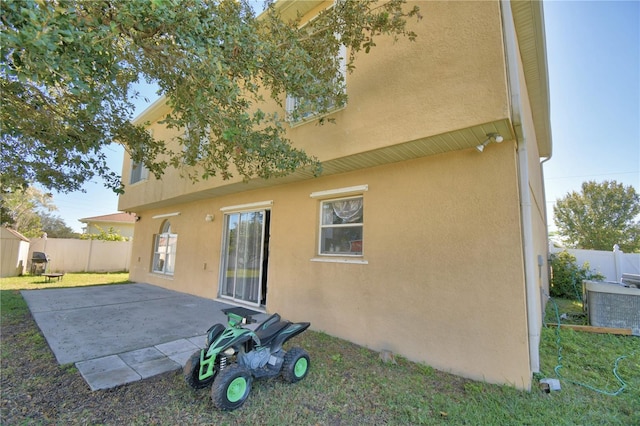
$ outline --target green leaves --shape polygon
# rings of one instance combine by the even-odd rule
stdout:
[[[554,208],[555,222],[558,227],[560,235],[566,238],[570,246],[578,248],[611,251],[615,243],[624,251],[631,252],[640,250],[640,224],[637,219],[640,214],[640,196],[632,186],[625,186],[615,181],[605,181],[599,184],[594,181],[583,182],[582,193],[572,192],[556,202]]]
[[[284,114],[267,113],[274,102],[282,107],[286,93],[304,99],[319,115],[346,101],[343,78],[337,72],[343,59],[353,71],[356,54],[362,50],[368,53],[379,36],[416,38],[406,27],[407,18],[420,18],[417,7],[407,8],[403,0],[394,0],[381,4],[370,0],[340,1],[303,26],[280,18],[277,3],[258,19],[245,0],[59,1],[5,0],[2,4],[0,43],[2,54],[0,77],[2,133],[1,184],[6,187],[25,187],[31,181],[59,191],[75,191],[96,175],[117,192],[122,189],[117,173],[110,171],[99,149],[115,140],[122,143],[135,162],[141,162],[159,178],[167,167],[178,167],[192,180],[219,175],[229,179],[235,172],[246,180],[286,175],[302,167],[312,166],[318,172],[321,168],[316,159],[295,148],[287,137]],[[130,123],[134,108],[130,101],[132,84],[142,78],[156,83],[174,111],[162,120],[170,128],[198,130],[172,141],[158,141]],[[348,58],[338,58],[341,44],[347,46]]]
[[[576,257],[565,250],[559,253],[551,255],[551,265],[553,273],[551,279],[550,296],[564,298],[575,300],[582,300],[582,280],[602,280],[604,277],[590,270],[589,264],[585,262],[582,266],[578,266]]]

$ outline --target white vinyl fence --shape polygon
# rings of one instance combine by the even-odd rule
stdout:
[[[587,261],[591,270],[605,276],[605,281],[610,281],[621,282],[622,274],[640,274],[640,253],[623,253],[616,245],[612,251],[603,251],[559,248],[555,247],[550,247],[550,252],[553,254],[561,252],[565,250],[576,257],[577,263],[580,267]]]
[[[30,271],[33,252],[44,252],[49,259],[46,272],[106,272],[129,271],[132,246],[132,241],[118,241],[84,240],[76,239],[43,238],[30,240],[29,257],[29,264],[26,272]]]

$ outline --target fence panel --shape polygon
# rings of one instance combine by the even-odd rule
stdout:
[[[31,239],[29,254],[29,261],[34,251],[46,253],[50,260],[47,267],[47,271],[54,272],[105,272],[128,271],[130,261],[132,241],[115,242],[111,241],[68,239],[48,238],[46,239]]]
[[[558,253],[565,250],[576,257],[577,264],[581,266],[587,261],[590,269],[604,276],[606,281],[613,281],[620,282],[622,274],[640,274],[640,253],[625,253],[616,248],[612,251],[604,251],[560,248],[556,247],[550,247],[550,253]]]

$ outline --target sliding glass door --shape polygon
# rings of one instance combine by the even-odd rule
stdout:
[[[220,286],[220,295],[240,302],[258,306],[266,304],[266,282],[268,259],[268,247],[270,210],[257,210],[259,211],[242,212],[225,214],[223,253]]]

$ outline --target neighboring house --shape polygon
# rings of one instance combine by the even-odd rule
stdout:
[[[30,240],[18,232],[12,229],[4,227],[0,227],[0,277],[20,276],[25,273],[29,259],[28,255],[29,253]]]
[[[78,220],[86,225],[83,229],[83,234],[99,234],[102,232],[109,232],[109,229],[113,229],[118,234],[130,240],[134,234],[134,227],[136,220],[136,215],[132,213],[117,212],[113,214],[84,218]]]
[[[376,350],[389,350],[413,360],[466,377],[530,389],[533,373],[539,370],[538,349],[544,302],[542,295],[548,288],[548,249],[542,162],[551,156],[548,85],[542,3],[537,1],[437,2],[420,2],[423,20],[409,25],[418,35],[416,43],[379,38],[375,49],[358,57],[355,72],[347,76],[348,105],[331,115],[337,123],[318,126],[312,121],[290,127],[289,135],[296,145],[322,161],[324,173],[318,178],[303,170],[284,178],[243,182],[239,176],[226,182],[217,178],[191,183],[172,168],[158,181],[124,155],[123,178],[127,190],[119,198],[119,209],[137,213],[130,279],[278,313],[294,321],[310,321],[313,328]],[[146,123],[156,137],[170,139],[179,133],[158,123],[170,111],[162,98],[135,119],[135,123]],[[275,7],[306,13],[321,1],[277,2]]]

